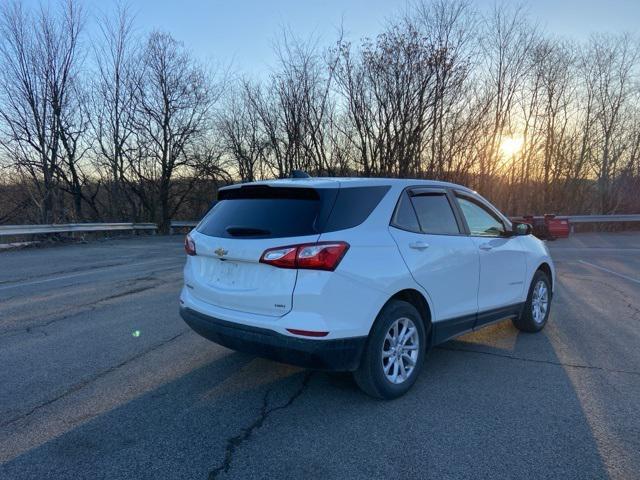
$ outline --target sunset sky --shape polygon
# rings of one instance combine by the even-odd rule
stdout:
[[[167,30],[188,46],[198,57],[228,65],[232,63],[235,69],[246,73],[260,75],[265,73],[274,60],[272,43],[284,26],[303,38],[312,36],[327,44],[335,39],[336,32],[342,21],[348,38],[353,40],[378,34],[387,19],[404,11],[408,4],[406,0],[314,0],[310,1],[292,0],[184,0],[180,1],[146,0],[133,0],[128,2],[137,15],[136,22],[142,33],[155,29]],[[640,25],[640,0],[536,0],[524,3],[535,20],[550,33],[574,39],[585,39],[593,32],[637,32]],[[91,14],[95,14],[110,4],[108,0],[85,0],[86,9]],[[477,0],[471,2],[481,10],[490,9],[494,4],[494,0]],[[29,4],[38,5],[41,0],[25,0]]]

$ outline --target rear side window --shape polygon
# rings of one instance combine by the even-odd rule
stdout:
[[[241,187],[222,190],[219,195],[219,200],[197,227],[197,231],[208,236],[232,238],[274,238],[304,236],[355,227],[364,221],[372,212],[390,187],[362,187],[317,189],[300,187],[273,187],[265,185],[249,185]]]
[[[346,229],[356,227],[366,220],[389,190],[390,186],[370,186],[368,187],[344,187],[340,188],[334,205],[327,223],[322,232],[328,232]]]
[[[401,229],[416,232],[420,232],[420,228],[416,214],[409,197],[407,193],[403,192],[396,208],[392,221],[392,225]]]
[[[424,233],[433,234],[458,234],[460,231],[450,204],[446,194],[442,193],[427,193],[416,195],[411,197],[418,219],[421,229]]]

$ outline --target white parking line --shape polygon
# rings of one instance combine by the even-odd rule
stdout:
[[[579,260],[579,262],[600,270],[617,276],[638,284],[640,284],[640,280],[636,279],[620,273],[611,270],[591,263],[583,260]]]
[[[109,266],[107,267],[93,269],[75,273],[43,279],[15,283],[10,285],[0,286],[0,291],[27,286],[62,280],[91,274],[115,268],[125,267],[126,268],[143,265],[168,263],[166,261],[175,261],[175,259],[165,259],[163,260],[155,260],[126,264]],[[177,267],[182,265],[176,265]]]

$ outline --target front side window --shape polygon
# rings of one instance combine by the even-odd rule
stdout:
[[[460,230],[453,211],[445,192],[427,192],[423,191],[411,194],[405,191],[401,195],[392,219],[391,225],[401,229],[418,233],[433,234],[459,234]]]
[[[470,231],[470,235],[478,236],[499,237],[505,233],[505,228],[502,222],[496,216],[483,206],[470,199],[463,197],[457,197],[457,199]]]

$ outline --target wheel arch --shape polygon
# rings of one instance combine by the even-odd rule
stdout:
[[[411,288],[407,288],[397,292],[389,298],[379,310],[378,315],[392,300],[400,300],[412,304],[417,309],[421,316],[427,335],[427,345],[431,344],[430,343],[432,332],[432,309],[424,295],[418,290]]]
[[[550,265],[546,262],[542,262],[537,268],[535,271],[541,271],[546,274],[548,278],[551,285],[550,284],[552,293],[554,288],[554,283],[553,272]]]

